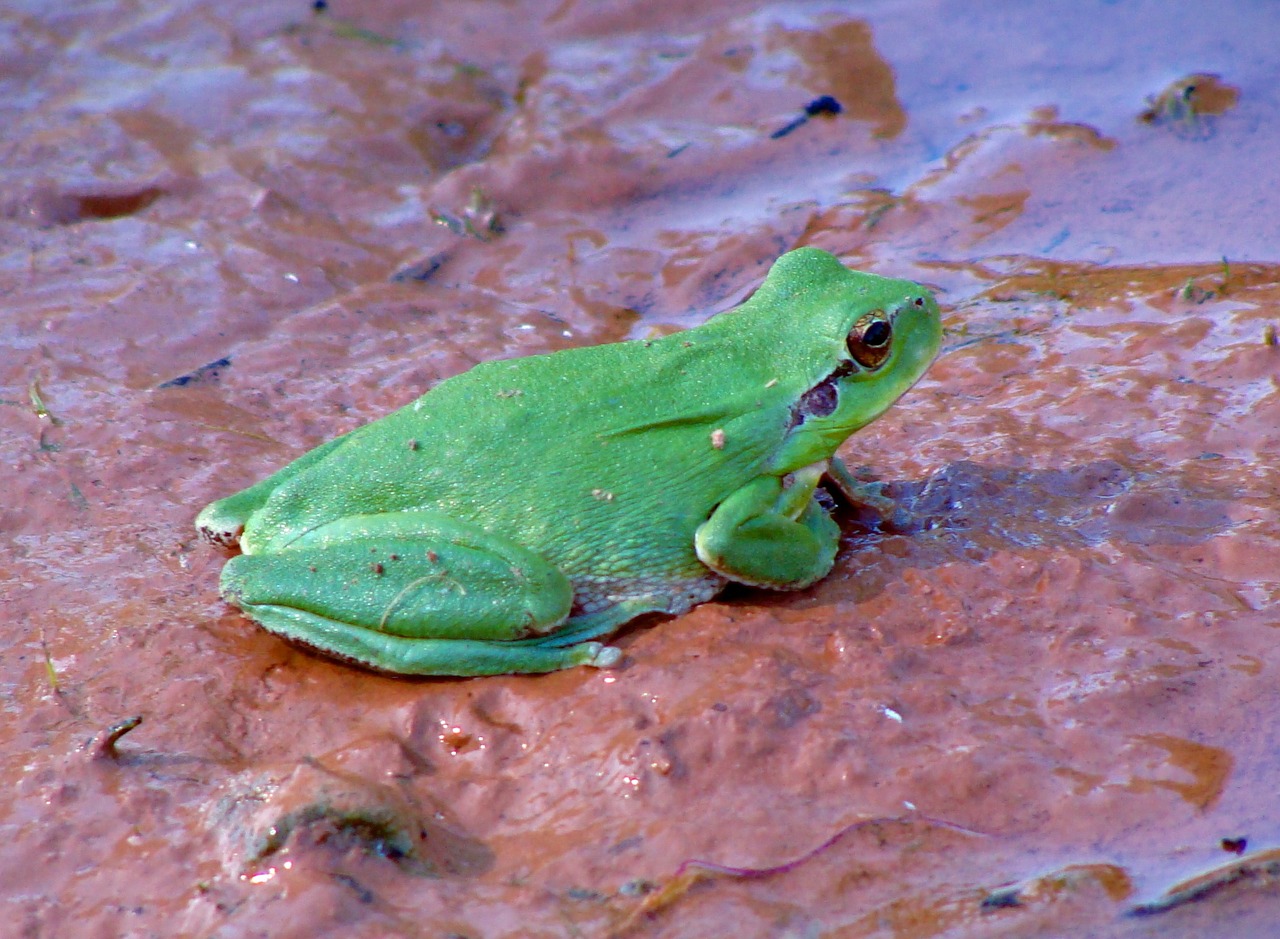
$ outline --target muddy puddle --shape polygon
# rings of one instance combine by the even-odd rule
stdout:
[[[414,936],[1175,937],[1273,934],[1280,919],[1280,813],[1276,810],[1280,571],[1280,99],[1271,4],[1239,2],[1224,16],[1189,2],[1026,4],[982,16],[957,3],[545,3],[265,2],[236,8],[194,3],[12,4],[0,11],[0,792],[0,910],[12,936]],[[196,539],[198,509],[481,361],[688,328],[750,295],[777,254],[804,243],[828,249],[852,266],[930,283],[944,307],[945,349],[925,380],[840,454],[898,502],[904,523],[889,531],[848,515],[832,575],[794,595],[737,588],[677,618],[648,617],[621,632],[619,668],[467,680],[407,680],[358,670],[282,643],[217,598],[224,553]],[[539,453],[510,454],[537,473]]]

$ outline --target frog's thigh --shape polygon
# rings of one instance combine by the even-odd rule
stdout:
[[[741,583],[783,589],[797,589],[808,585],[824,576],[832,566],[838,544],[839,528],[822,507],[809,494],[801,509],[790,509],[794,500],[784,489],[781,481],[771,476],[754,481],[725,500],[695,533],[695,549],[700,560],[717,573]]]
[[[510,640],[550,633],[568,617],[573,591],[567,578],[539,555],[506,538],[436,512],[416,511],[349,517],[315,529],[281,550],[233,557],[223,569],[223,596],[272,629],[259,613],[268,610],[291,610],[310,615],[316,637],[295,636],[323,648],[332,623],[411,641],[438,640]],[[304,629],[298,617],[291,617],[291,635]]]

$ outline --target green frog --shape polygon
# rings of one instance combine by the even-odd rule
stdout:
[[[919,379],[938,352],[941,336],[940,313],[931,293],[916,283],[852,271],[824,250],[801,248],[781,256],[749,300],[683,333],[485,363],[445,381],[394,413],[318,447],[256,485],[206,507],[196,520],[199,531],[214,543],[240,546],[220,576],[223,597],[273,633],[368,667],[403,674],[464,676],[544,672],[576,665],[612,666],[621,651],[600,641],[642,613],[679,614],[717,595],[728,582],[781,590],[803,589],[832,568],[840,531],[816,493],[821,481],[852,479],[834,454],[851,435],[878,417]]]

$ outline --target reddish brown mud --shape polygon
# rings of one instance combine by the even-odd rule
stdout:
[[[1280,917],[1280,690],[1280,346],[1280,99],[1271,4],[1238,2],[1227,17],[1186,2],[1025,4],[987,15],[951,2],[837,4],[520,2],[208,4],[9,4],[0,15],[0,818],[0,932],[17,936],[1020,936],[1178,937],[1273,934]],[[845,541],[832,576],[800,594],[736,590],[681,617],[640,621],[621,635],[623,666],[534,677],[417,681],[367,673],[285,646],[216,598],[222,555],[193,534],[198,509],[481,360],[646,335],[696,323],[746,297],[773,258],[798,244],[817,244],[859,267],[932,283],[945,306],[946,348],[924,383],[841,452],[897,499],[910,523],[891,533],[844,518]],[[539,453],[511,453],[538,473]]]

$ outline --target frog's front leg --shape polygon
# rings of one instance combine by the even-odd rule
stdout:
[[[788,478],[760,477],[725,499],[695,533],[696,556],[712,570],[737,582],[779,589],[798,589],[817,581],[831,569],[838,545],[839,528],[814,497],[814,491],[827,467],[824,460],[788,474]]]
[[[437,512],[409,511],[344,518],[314,529],[282,548],[233,557],[224,568],[221,581],[223,596],[271,632],[380,670],[409,674],[462,676],[549,671],[580,664],[612,665],[620,653],[597,642],[559,643],[555,632],[565,621],[572,605],[572,587],[564,574],[540,556],[513,541]]]

